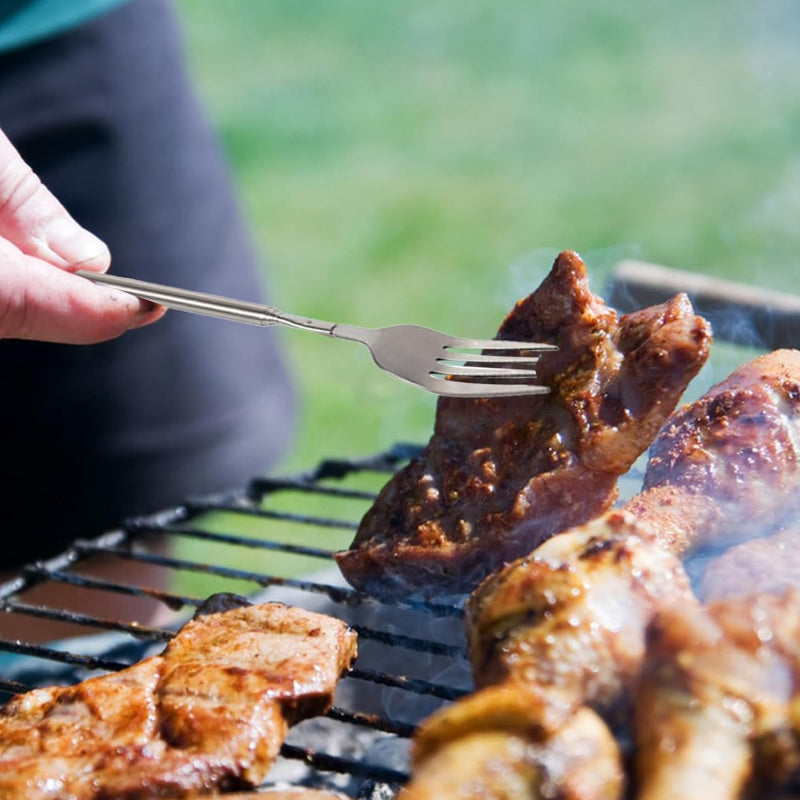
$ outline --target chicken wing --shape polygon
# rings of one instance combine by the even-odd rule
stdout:
[[[520,686],[503,686],[484,689],[429,718],[418,731],[412,754],[414,776],[398,800],[543,800],[556,797],[566,800],[619,800],[622,796],[624,781],[620,755],[615,740],[603,722],[589,708],[577,709],[565,698],[561,701],[555,693],[543,697]]]
[[[529,557],[513,563],[484,581],[469,599],[466,608],[466,626],[470,657],[477,686],[487,686],[511,680],[527,685],[566,693],[575,704],[587,704],[604,714],[614,716],[624,696],[624,690],[638,671],[644,653],[646,628],[657,607],[664,601],[695,604],[686,574],[679,560],[658,544],[650,530],[630,514],[614,510],[588,524],[548,540]]]
[[[797,701],[800,675],[800,596],[795,591],[781,595],[742,596],[713,604],[701,613],[677,604],[658,613],[649,631],[647,657],[635,703],[638,789],[638,800],[735,800],[745,794],[759,797],[796,779],[800,765],[796,724],[791,715]]]

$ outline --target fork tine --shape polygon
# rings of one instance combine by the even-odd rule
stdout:
[[[432,375],[470,376],[488,378],[509,378],[513,377],[530,378],[535,378],[537,374],[535,370],[530,368],[524,369],[499,366],[481,366],[470,364],[442,364],[440,359],[439,361],[441,369],[431,371]]]
[[[434,391],[439,395],[463,397],[501,397],[525,395],[543,395],[549,393],[549,388],[544,386],[532,384],[490,384],[456,380],[448,380],[439,376],[430,376],[441,382]]]
[[[541,353],[559,350],[557,346],[551,344],[531,342],[493,339],[492,340],[453,339],[444,345],[445,349],[450,350],[521,350]]]
[[[436,359],[440,363],[456,362],[460,363],[464,362],[489,365],[492,364],[509,364],[515,366],[522,366],[528,364],[533,365],[539,362],[542,354],[528,355],[494,355],[478,353],[452,353],[448,353]]]

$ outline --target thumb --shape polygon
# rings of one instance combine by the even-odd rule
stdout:
[[[47,189],[4,134],[0,130],[0,236],[8,240],[25,254],[37,257],[55,266],[66,267],[79,263],[83,267],[105,272],[110,262],[109,250],[101,240],[80,226],[53,195]]]

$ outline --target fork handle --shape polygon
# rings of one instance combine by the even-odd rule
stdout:
[[[268,305],[245,301],[137,280],[129,278],[84,270],[77,270],[74,274],[100,284],[118,288],[135,296],[172,309],[259,326],[270,326],[278,324],[305,330],[331,335],[336,325],[332,323],[287,313]]]

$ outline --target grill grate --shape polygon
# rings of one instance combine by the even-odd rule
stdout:
[[[54,607],[25,597],[42,584],[57,584],[62,591],[148,598],[184,615],[206,598],[184,590],[200,577],[216,591],[239,591],[263,600],[272,599],[337,616],[352,625],[359,635],[359,660],[338,689],[333,708],[325,718],[304,721],[291,730],[270,781],[335,787],[355,797],[387,797],[407,779],[407,745],[417,723],[437,707],[466,693],[471,686],[461,626],[461,608],[457,603],[414,600],[385,604],[345,586],[332,560],[333,553],[348,541],[379,487],[417,448],[400,444],[387,453],[367,459],[324,461],[314,471],[291,478],[254,478],[248,487],[218,496],[192,499],[177,508],[127,522],[119,529],[96,538],[77,541],[57,557],[25,566],[15,578],[0,586],[0,607],[5,613],[80,626],[85,634],[45,645],[0,638],[0,699],[42,685],[69,684],[99,671],[116,671],[162,648],[180,622],[161,627],[71,609],[69,601]],[[99,556],[163,570],[174,584],[169,590],[101,577],[85,568]],[[334,533],[340,538],[328,548],[318,547]]]

